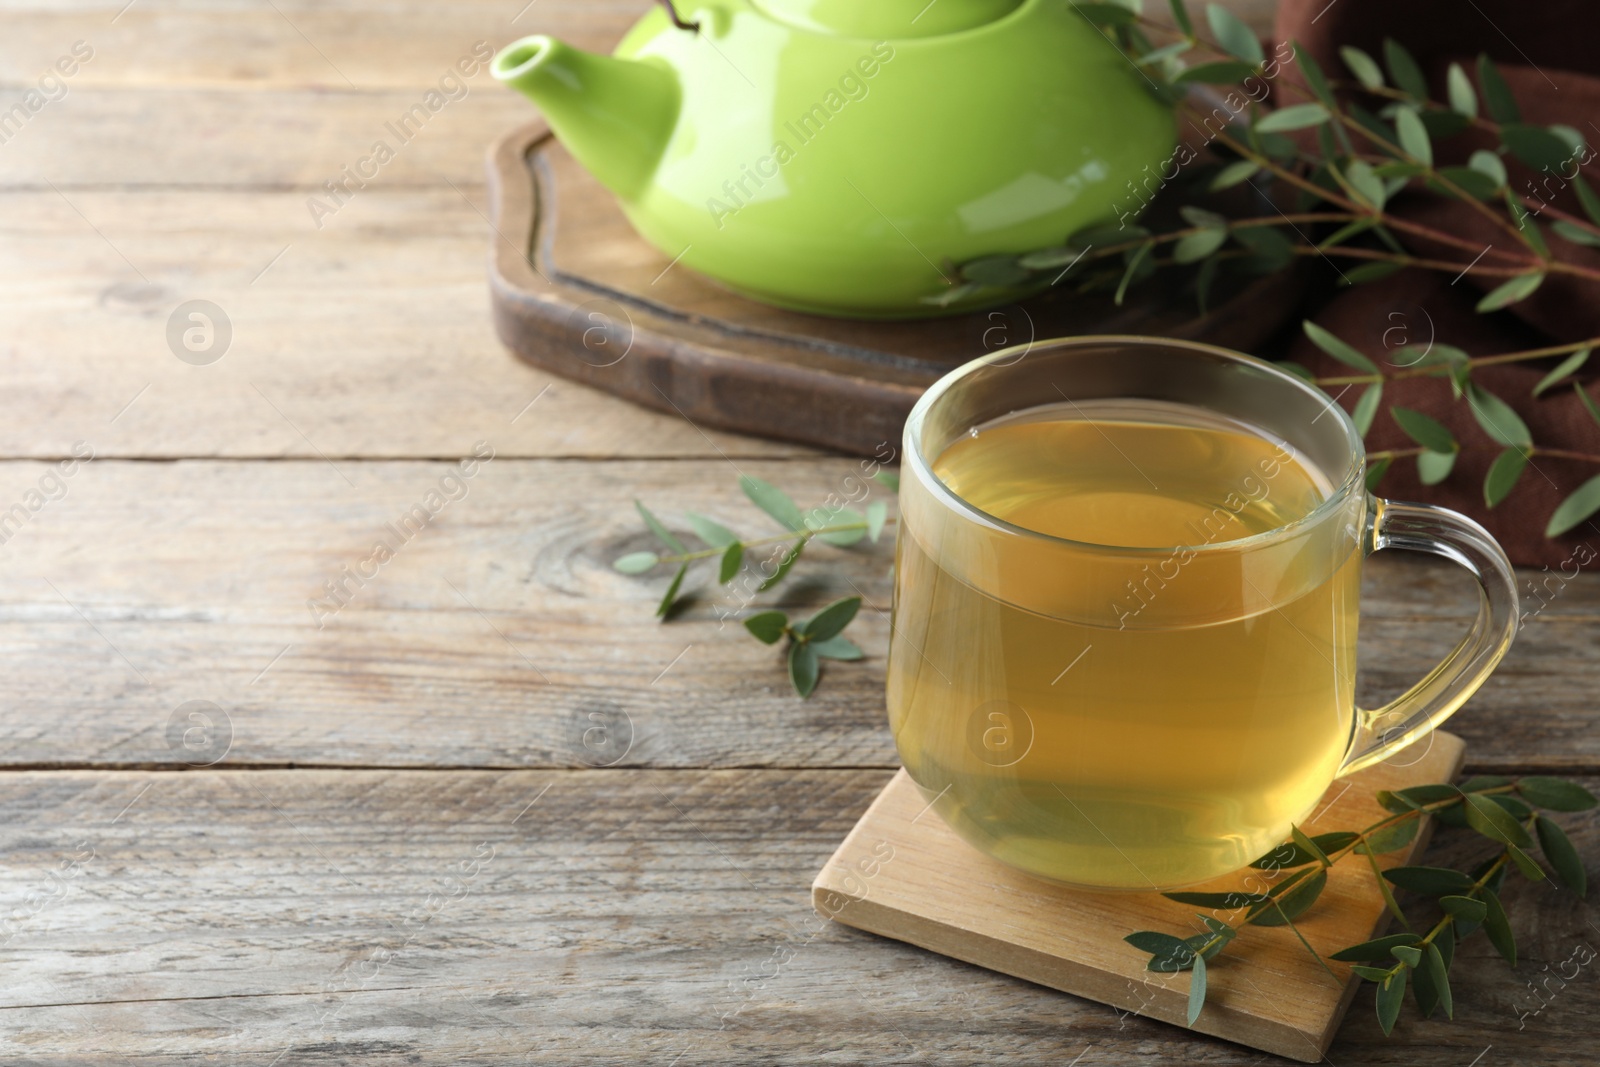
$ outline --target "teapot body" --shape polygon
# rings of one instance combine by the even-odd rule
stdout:
[[[750,0],[713,0],[684,15],[699,23],[698,32],[679,29],[657,8],[626,34],[615,55],[668,69],[677,81],[678,114],[649,181],[620,201],[634,228],[663,254],[739,293],[776,305],[826,315],[873,318],[922,317],[941,311],[929,302],[950,290],[955,265],[993,254],[1025,252],[1055,245],[1087,225],[1136,217],[1175,142],[1173,117],[1129,60],[1063,0],[1025,0],[993,22],[954,32],[889,40],[821,32],[771,17]],[[1020,292],[991,290],[945,308],[954,312],[1013,300]]]

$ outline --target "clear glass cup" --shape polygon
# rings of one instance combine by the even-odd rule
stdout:
[[[1479,687],[1510,646],[1517,626],[1515,579],[1503,551],[1477,523],[1448,509],[1376,499],[1366,491],[1364,445],[1347,415],[1316,388],[1262,360],[1202,344],[1131,336],[1073,338],[993,353],[945,376],[920,399],[905,426],[894,602],[887,689],[890,720],[902,761],[941,817],[967,841],[997,859],[1049,880],[1097,889],[1154,890],[1192,884],[1242,868],[1284,840],[1335,779],[1387,758],[1442,723]],[[1045,405],[1087,417],[1125,403],[1246,428],[1326,478],[1324,500],[1309,513],[1252,536],[1154,548],[1082,543],[1031,531],[986,513],[951,490],[933,470],[946,447],[975,429]],[[1394,702],[1372,711],[1356,707],[1353,694],[1361,560],[1389,546],[1445,556],[1474,574],[1482,594],[1473,628],[1439,666]],[[1237,473],[1239,494],[1268,493],[1277,470],[1266,461]]]

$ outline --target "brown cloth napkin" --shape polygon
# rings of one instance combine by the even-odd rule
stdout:
[[[1444,100],[1447,65],[1458,60],[1476,82],[1475,59],[1485,51],[1494,59],[1520,104],[1524,121],[1541,125],[1565,123],[1583,132],[1593,150],[1600,146],[1600,7],[1591,0],[1414,0],[1404,4],[1368,0],[1283,0],[1274,30],[1279,41],[1296,40],[1334,77],[1351,80],[1337,50],[1351,44],[1382,61],[1384,39],[1391,36],[1413,53],[1429,80],[1434,99]],[[1361,350],[1400,369],[1410,366],[1430,342],[1453,345],[1473,355],[1490,355],[1600,336],[1600,286],[1550,277],[1533,297],[1493,315],[1480,315],[1473,308],[1484,292],[1504,280],[1409,269],[1378,281],[1344,290],[1311,317]],[[1537,454],[1508,498],[1492,510],[1485,505],[1482,487],[1487,470],[1502,448],[1478,426],[1465,402],[1455,402],[1445,379],[1426,377],[1389,382],[1368,442],[1369,450],[1416,448],[1387,412],[1391,404],[1419,410],[1446,423],[1463,447],[1450,478],[1436,486],[1422,486],[1411,458],[1396,459],[1377,489],[1381,496],[1440,504],[1469,514],[1489,528],[1517,564],[1568,569],[1595,559],[1600,551],[1600,515],[1553,541],[1543,535],[1550,515],[1567,494],[1600,471],[1600,464]],[[1558,358],[1476,369],[1473,379],[1509,403],[1529,426],[1536,445],[1600,456],[1600,430],[1567,383],[1533,399],[1531,389],[1557,362]],[[1393,203],[1397,213],[1486,246],[1510,247],[1511,238],[1465,205],[1425,195],[1404,195]],[[1534,192],[1559,209],[1582,215],[1572,190],[1507,158],[1512,189]],[[1495,147],[1491,138],[1476,131],[1436,143],[1437,163],[1462,165],[1474,149]],[[1300,337],[1289,355],[1321,375],[1353,374]],[[1545,230],[1556,256],[1600,265],[1600,253],[1564,242]],[[1402,238],[1415,253],[1435,258],[1470,260],[1472,253]],[[1599,352],[1577,377],[1593,397],[1600,394]],[[1600,157],[1582,169],[1592,185],[1600,189]],[[1349,409],[1361,392],[1358,385],[1339,399]],[[1380,100],[1362,103],[1375,112]],[[1336,261],[1347,270],[1356,261]],[[1292,64],[1286,77],[1299,78]]]

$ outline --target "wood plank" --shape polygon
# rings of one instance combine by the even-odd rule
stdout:
[[[490,234],[481,189],[407,190],[373,186],[315,229],[301,193],[246,191],[45,191],[0,193],[0,319],[6,323],[7,389],[0,391],[0,456],[67,456],[74,441],[87,441],[100,457],[460,456],[479,438],[492,439],[501,456],[694,456],[811,455],[810,449],[699,429],[678,415],[650,413],[520,363],[501,346],[491,325],[485,263]],[[186,322],[179,307],[198,298],[219,306],[233,333],[215,362],[197,366],[176,357]],[[177,314],[179,342],[169,342],[169,323]]]
[[[167,721],[182,702],[205,699],[220,705],[233,724],[232,764],[567,766],[601,763],[666,766],[895,766],[882,698],[887,619],[868,609],[850,630],[870,655],[862,664],[829,663],[819,693],[804,703],[790,693],[776,654],[718,615],[741,610],[743,597],[721,590],[663,626],[651,614],[666,577],[626,578],[608,566],[618,555],[652,546],[630,502],[639,495],[680,531],[685,509],[703,512],[750,536],[774,528],[735,488],[740,471],[779,483],[807,507],[862,489],[856,460],[572,463],[497,458],[479,467],[465,498],[451,503],[361,587],[348,583],[350,605],[321,620],[306,605],[371,554],[373,542],[454,468],[431,462],[88,462],[0,548],[0,654],[8,666],[0,709],[0,764],[57,766],[174,765],[192,756],[168,746]],[[1561,601],[1531,622],[1498,673],[1450,725],[1469,742],[1473,767],[1600,767],[1594,696],[1600,681],[1593,643],[1598,578],[1583,574]],[[1447,566],[1379,556],[1369,567],[1360,698],[1371,705],[1426,674],[1464,630],[1471,606],[1434,593],[1468,584]],[[784,588],[749,600],[805,613],[833,598],[860,593],[879,610],[889,605],[889,547],[814,549]],[[0,513],[21,500],[52,469],[43,463],[0,463]]]
[[[14,773],[0,775],[0,898],[8,907],[0,1054],[7,1062],[177,1064],[220,1063],[375,1064],[716,1063],[1083,1063],[1259,1064],[1259,1053],[822,921],[809,905],[808,882],[889,776],[883,771],[300,772]],[[1512,877],[1505,896],[1525,962],[1513,972],[1477,936],[1463,947],[1454,984],[1457,1021],[1421,1020],[1408,1004],[1393,1040],[1381,1037],[1365,990],[1328,1054],[1331,1063],[1463,1067],[1492,1044],[1494,1062],[1575,1065],[1593,1062],[1600,991],[1590,968],[1563,985],[1553,974],[1594,934],[1571,896]],[[1440,830],[1428,861],[1467,865],[1487,850],[1469,831]],[[1600,847],[1600,819],[1562,816],[1585,853]],[[1533,1001],[1526,982],[1549,976],[1548,1007],[1519,1023],[1518,1008]]]
[[[1149,973],[1150,956],[1106,934],[1112,930],[1165,932],[1181,937],[1208,933],[1192,908],[1151,892],[1105,893],[1044,883],[978,852],[938,817],[926,817],[943,793],[937,781],[924,789],[901,769],[816,876],[811,892],[817,910],[851,926],[1168,1023],[1186,1025],[1189,975]],[[1349,856],[1330,868],[1315,911],[1299,924],[1299,935],[1285,927],[1245,926],[1227,948],[1229,963],[1208,986],[1205,1008],[1193,1025],[1196,1030],[1302,1062],[1321,1062],[1361,982],[1347,967],[1336,967],[1337,981],[1303,948],[1302,935],[1324,956],[1381,935],[1391,922],[1373,872],[1363,860]],[[1368,827],[1387,817],[1374,794],[1456,779],[1465,748],[1454,735],[1437,730],[1419,758],[1410,752],[1331,784],[1300,829],[1310,835]],[[1409,844],[1384,858],[1392,866],[1412,865],[1425,849],[1433,826],[1426,824]],[[1237,892],[1244,880],[1236,872],[1191,889],[1216,893]],[[1281,870],[1257,877],[1252,891],[1263,892]],[[1247,977],[1251,973],[1271,975],[1270,990]],[[1217,918],[1236,923],[1239,915],[1210,911]]]

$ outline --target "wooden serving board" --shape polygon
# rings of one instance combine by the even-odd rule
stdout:
[[[1128,933],[1149,929],[1183,936],[1202,931],[1193,908],[1152,893],[1101,893],[1064,888],[1032,878],[979,853],[957,837],[935,813],[918,787],[902,769],[884,789],[815,879],[812,903],[836,921],[1145,1016],[1184,1026],[1190,975],[1153,973],[1145,969],[1149,956],[1120,940]],[[1289,929],[1246,926],[1209,969],[1207,1001],[1194,1029],[1303,1062],[1321,1061],[1360,983],[1344,964],[1330,963],[1341,980],[1332,980]],[[1453,735],[1438,731],[1393,759],[1333,784],[1305,828],[1309,834],[1366,826],[1383,817],[1375,792],[1453,779],[1463,764],[1464,743]],[[1388,920],[1369,865],[1349,856],[1334,867],[1319,903],[1296,925],[1322,956],[1381,934]],[[1384,867],[1409,863],[1425,849],[1431,828],[1425,824],[1409,848],[1382,857]],[[1241,887],[1240,874],[1194,889],[1222,891]]]
[[[1261,279],[1224,298],[1204,317],[1196,314],[1192,297],[1164,288],[1158,279],[1138,287],[1120,309],[1106,296],[1078,296],[1056,289],[1007,308],[938,319],[892,322],[833,319],[777,309],[730,293],[668,258],[636,236],[611,194],[578,165],[539,120],[513,131],[492,146],[487,159],[493,223],[490,275],[494,320],[501,340],[527,362],[650,407],[681,414],[696,424],[867,454],[899,441],[904,419],[921,391],[951,368],[1000,348],[1087,333],[1147,334],[1191,338],[1250,351],[1272,334],[1293,311],[1303,282],[1294,270]]]

